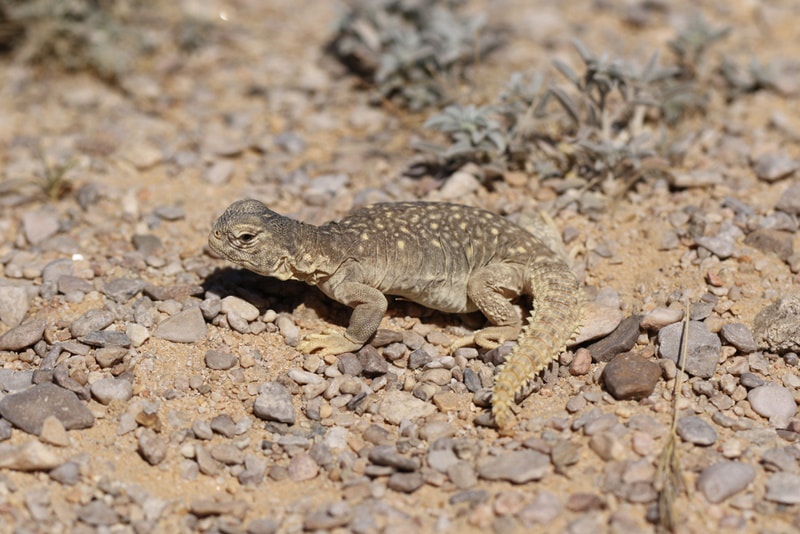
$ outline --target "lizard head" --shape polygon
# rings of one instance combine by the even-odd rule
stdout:
[[[211,250],[230,261],[259,274],[286,280],[294,275],[288,263],[293,256],[293,226],[296,222],[274,212],[257,200],[248,199],[233,202],[216,221],[209,235],[208,243]]]

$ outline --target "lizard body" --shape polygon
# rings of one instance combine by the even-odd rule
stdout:
[[[581,321],[582,303],[578,281],[562,257],[546,245],[550,239],[532,234],[497,214],[477,208],[446,203],[426,202],[382,203],[363,208],[340,220],[315,227],[277,214],[256,200],[241,200],[231,205],[217,220],[209,236],[210,248],[225,258],[259,274],[302,281],[316,286],[329,297],[354,309],[345,333],[312,334],[297,345],[300,351],[336,354],[360,349],[376,331],[388,306],[386,295],[395,295],[442,312],[465,313],[480,310],[492,324],[474,334],[477,345],[490,348],[512,339],[519,341],[498,374],[493,388],[492,413],[499,428],[510,424],[515,394],[562,351]],[[524,324],[510,301],[522,294],[534,297],[534,310]]]

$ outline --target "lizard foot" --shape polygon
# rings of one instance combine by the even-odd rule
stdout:
[[[493,349],[508,341],[516,340],[519,336],[521,331],[521,326],[490,326],[475,333],[474,338],[474,343],[483,348],[489,349]]]
[[[359,350],[363,345],[363,343],[357,343],[348,339],[340,332],[333,330],[327,330],[323,334],[311,334],[305,337],[296,347],[298,351],[308,354],[315,352],[322,356],[329,355],[336,355],[348,352],[353,352]]]

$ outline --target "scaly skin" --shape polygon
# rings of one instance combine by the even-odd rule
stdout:
[[[395,295],[443,312],[464,313],[480,310],[492,325],[474,334],[474,342],[489,349],[509,340],[518,339],[518,344],[498,374],[493,393],[493,414],[499,427],[508,427],[513,419],[512,407],[516,393],[562,351],[580,323],[582,310],[579,283],[565,261],[563,250],[555,253],[551,247],[557,241],[544,224],[533,224],[531,233],[500,216],[481,209],[445,203],[409,202],[378,204],[357,211],[342,220],[315,227],[281,216],[254,199],[233,203],[217,221],[209,237],[210,248],[227,259],[257,273],[285,280],[292,279],[315,285],[329,297],[354,309],[347,331],[308,335],[297,347],[299,351],[336,354],[360,349],[375,333],[387,308],[386,295]],[[521,294],[534,297],[534,311],[524,324],[510,301]]]

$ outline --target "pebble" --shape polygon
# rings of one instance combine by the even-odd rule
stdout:
[[[154,214],[160,218],[167,221],[174,221],[184,219],[186,215],[186,211],[180,206],[159,206],[154,209]]]
[[[753,168],[758,178],[768,182],[773,182],[787,177],[794,173],[798,168],[798,164],[790,155],[783,153],[768,152],[759,156],[753,163]]]
[[[62,463],[61,461],[53,451],[38,441],[34,440],[17,445],[0,444],[0,469],[9,469],[19,471],[45,471],[53,469]]]
[[[291,315],[287,314],[279,314],[275,321],[275,323],[286,344],[293,347],[298,345],[300,331]]]
[[[129,347],[131,343],[129,338],[125,333],[111,330],[103,330],[101,331],[92,331],[81,337],[80,341],[85,344],[94,347]]]
[[[16,327],[23,320],[29,309],[29,298],[27,289],[22,286],[4,285],[0,281],[0,322],[10,327]]]
[[[77,484],[80,480],[80,467],[78,463],[73,461],[68,461],[51,470],[48,474],[52,479],[63,485],[70,486]]]
[[[587,348],[595,362],[606,362],[610,361],[617,355],[632,349],[638,339],[640,331],[639,329],[642,316],[634,315],[625,319],[618,325],[616,329],[607,336],[589,345]]]
[[[408,369],[415,370],[421,368],[427,365],[433,361],[432,357],[423,349],[417,349],[412,351],[409,355],[408,362]]]
[[[93,397],[101,404],[106,405],[115,400],[126,402],[133,396],[133,387],[131,382],[126,379],[108,377],[96,381],[91,385],[90,390]]]
[[[546,490],[539,490],[533,500],[518,513],[519,517],[522,522],[527,525],[538,524],[543,525],[551,522],[561,515],[563,508],[561,503],[556,495]]]
[[[236,446],[230,443],[221,443],[212,447],[210,453],[213,459],[225,465],[238,465],[244,463],[244,453]]]
[[[260,313],[257,307],[243,299],[231,295],[223,298],[220,302],[220,312],[227,314],[233,313],[249,322],[255,321],[259,317]]]
[[[389,369],[388,363],[378,352],[376,348],[370,345],[366,345],[358,351],[357,356],[362,368],[364,375],[371,378],[386,374]]]
[[[753,322],[753,332],[755,341],[760,347],[764,347],[778,353],[791,352],[800,352],[800,293],[793,293],[785,296],[768,305],[757,314]],[[1,347],[3,338],[0,338]]]
[[[102,309],[96,309],[88,311],[79,318],[71,322],[69,326],[70,332],[74,338],[80,338],[88,334],[93,331],[103,330],[114,322],[114,315],[109,311]]]
[[[407,473],[403,472],[396,472],[391,474],[387,483],[388,488],[401,493],[412,493],[422,487],[425,481],[423,475],[418,472],[411,472]]]
[[[14,392],[21,391],[30,387],[33,383],[34,371],[17,371],[9,369],[0,369],[0,389],[6,392]]]
[[[258,394],[253,407],[253,413],[261,419],[286,423],[291,425],[295,423],[295,411],[292,403],[291,394],[287,388],[278,382],[265,382],[260,385],[258,389]]]
[[[152,429],[145,428],[139,436],[137,449],[139,453],[145,461],[152,465],[158,465],[166,458],[167,452],[167,441],[160,436]]]
[[[95,350],[94,357],[101,369],[105,369],[110,368],[124,360],[124,358],[128,353],[127,349],[120,347],[106,347]]]
[[[61,447],[65,447],[70,445],[70,439],[62,423],[55,417],[51,415],[45,418],[42,425],[42,429],[39,435],[39,439],[44,443]]]
[[[319,466],[311,456],[308,453],[302,452],[295,455],[290,461],[288,467],[288,475],[291,480],[295,482],[300,482],[310,480],[316,477],[319,472]]]
[[[722,326],[720,333],[722,339],[737,349],[740,353],[748,353],[755,352],[758,348],[751,331],[744,323],[727,323]]]
[[[797,182],[788,187],[780,196],[775,206],[776,209],[795,216],[800,215],[800,182]]]
[[[502,453],[498,456],[479,463],[477,471],[480,478],[487,480],[503,480],[518,484],[523,484],[528,482],[542,479],[550,470],[550,462],[548,456],[539,452],[531,450],[521,450]]]
[[[393,390],[386,393],[378,408],[378,414],[382,416],[388,423],[398,425],[404,420],[412,421],[432,415],[436,410],[435,406],[427,402],[425,402],[404,391]]]
[[[221,414],[214,416],[208,424],[209,430],[228,438],[233,438],[237,433],[237,426],[233,419],[227,414]],[[210,435],[203,439],[211,439]]]
[[[763,417],[768,418],[773,426],[780,428],[784,428],[797,411],[797,405],[792,392],[788,389],[782,386],[774,384],[768,384],[752,388],[747,395],[747,399],[750,405],[755,412]]]
[[[139,347],[150,337],[150,331],[145,327],[135,323],[127,323],[125,332],[134,348]]]
[[[782,261],[788,261],[794,252],[793,247],[793,234],[786,231],[765,228],[755,230],[746,236],[744,244],[760,251],[765,254],[770,254],[774,255]]]
[[[360,375],[363,369],[361,362],[359,360],[358,356],[352,353],[345,353],[338,356],[338,363],[337,365],[338,369],[342,374],[350,376],[356,376]]]
[[[195,446],[194,456],[198,466],[199,471],[204,474],[210,476],[215,476],[219,473],[220,467],[218,463],[213,459],[207,449],[197,442]]]
[[[102,285],[102,291],[105,296],[123,305],[143,290],[145,283],[143,280],[136,278],[115,278],[105,281]]]
[[[236,356],[224,351],[212,349],[209,349],[205,354],[204,358],[205,364],[209,369],[218,370],[228,370],[235,366],[238,361]]]
[[[404,456],[398,452],[395,446],[391,445],[377,445],[370,450],[368,454],[368,459],[373,463],[377,465],[391,467],[403,471],[414,471],[419,469],[420,465],[418,460]]]
[[[721,351],[721,343],[717,335],[710,332],[704,323],[697,321],[689,321],[688,338],[685,369],[688,374],[702,378],[709,378],[714,376]],[[683,329],[683,323],[675,323],[661,329],[658,334],[658,348],[659,356],[670,360],[679,365],[678,356],[681,350]]]
[[[50,382],[35,385],[24,391],[8,395],[0,400],[0,415],[18,428],[30,434],[40,435],[45,419],[49,416],[55,416],[67,430],[90,428],[94,423],[94,417],[85,404],[81,402],[75,394]]]
[[[174,342],[187,343],[193,343],[201,340],[206,337],[207,327],[201,311],[197,308],[190,308],[167,318],[159,324],[153,334],[155,337]]]
[[[701,418],[697,416],[683,416],[678,419],[677,428],[677,433],[684,441],[702,446],[708,446],[714,444],[717,439],[717,433],[715,429]]]
[[[583,319],[583,323],[575,339],[571,340],[567,345],[570,347],[582,344],[588,341],[604,337],[612,332],[619,326],[623,319],[623,315],[620,309],[598,304],[593,302],[586,305]]]
[[[644,359],[632,352],[618,355],[606,365],[601,376],[606,389],[616,400],[640,400],[651,395],[661,375],[661,368],[657,363]]]
[[[755,479],[756,471],[751,465],[735,461],[720,461],[704,469],[700,474],[696,482],[697,490],[701,492],[710,503],[719,503],[742,491]]]
[[[33,345],[42,339],[46,324],[44,320],[40,319],[33,319],[10,329],[0,337],[0,351],[18,351]]]
[[[93,500],[77,509],[77,518],[82,522],[95,527],[108,527],[117,524],[121,519],[119,514],[110,506],[102,500],[98,499]]]
[[[666,326],[682,320],[684,316],[684,310],[680,308],[672,308],[658,307],[645,314],[640,323],[640,328],[647,330],[659,330]]]
[[[22,227],[26,240],[31,244],[35,245],[40,243],[55,234],[59,228],[59,222],[55,210],[38,210],[34,211],[28,211],[22,215]]]
[[[766,482],[766,489],[764,498],[769,501],[776,502],[782,504],[791,505],[800,503],[800,475],[792,473],[779,472],[771,475]]]

